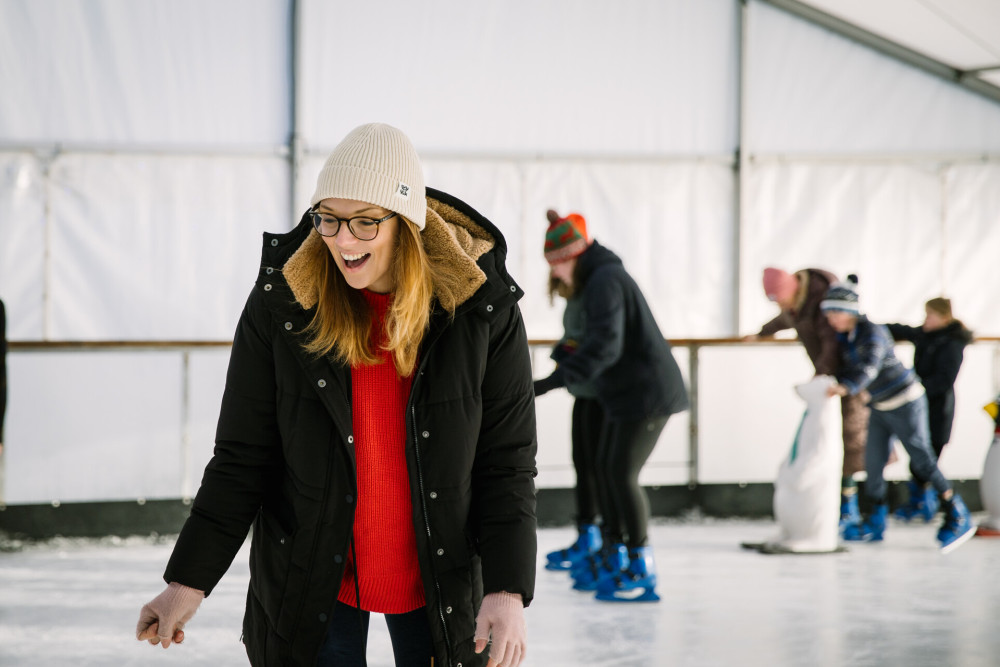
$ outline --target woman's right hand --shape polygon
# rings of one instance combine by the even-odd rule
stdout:
[[[140,641],[147,641],[154,645],[160,643],[165,650],[172,643],[182,644],[184,637],[183,627],[195,613],[204,597],[204,592],[172,581],[163,592],[143,607],[136,628],[136,638]]]

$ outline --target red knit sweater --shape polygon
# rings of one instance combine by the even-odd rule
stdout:
[[[371,308],[373,339],[379,360],[377,364],[352,367],[352,410],[357,471],[358,496],[355,509],[354,536],[357,564],[350,553],[338,597],[339,601],[355,606],[355,571],[360,591],[360,607],[368,611],[383,613],[405,613],[425,605],[425,600],[417,556],[409,480],[405,455],[405,413],[412,377],[399,378],[390,354],[380,349],[386,338],[384,320],[392,300],[392,294],[380,294],[362,290]]]

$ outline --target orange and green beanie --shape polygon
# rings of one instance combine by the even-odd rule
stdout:
[[[571,213],[564,217],[560,217],[555,211],[549,210],[546,215],[550,223],[545,235],[544,256],[549,264],[556,264],[577,257],[587,249],[591,242],[586,230],[586,222],[583,216],[576,213]]]

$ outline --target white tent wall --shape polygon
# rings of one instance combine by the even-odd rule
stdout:
[[[744,89],[745,119],[743,145],[750,154],[805,154],[861,158],[890,155],[901,160],[921,153],[981,155],[1000,153],[1000,104],[869,49],[825,29],[817,27],[759,0],[750,0],[746,28],[746,77]]]
[[[136,147],[223,147],[244,152],[248,146],[272,148],[287,142],[290,81],[288,36],[291,17],[289,0],[159,0],[125,3],[119,0],[1,0],[0,9],[0,62],[7,64],[0,75],[4,94],[0,98],[0,140],[6,143]]]
[[[424,154],[448,153],[500,156],[514,154],[636,156],[731,154],[737,142],[736,92],[738,3],[727,0],[627,0],[611,3],[600,0],[511,0],[488,3],[439,0],[422,1],[418,12],[411,3],[394,1],[356,2],[301,1],[301,132],[308,147],[329,151],[353,126],[378,119],[402,127]]]
[[[58,340],[231,340],[240,309],[258,272],[262,232],[283,218],[288,208],[289,176],[286,162],[278,158],[99,155],[64,155],[52,165],[49,245],[51,322],[47,338]]]
[[[548,304],[541,247],[546,208],[583,213],[594,236],[623,256],[669,338],[716,338],[751,332],[775,313],[759,291],[762,267],[816,265],[861,274],[864,304],[876,319],[919,322],[924,300],[943,291],[953,297],[957,314],[984,336],[1000,333],[992,258],[1000,244],[1000,106],[754,0],[655,0],[476,3],[434,0],[415,10],[412,3],[237,0],[123,3],[106,0],[0,0],[0,61],[25,65],[1,69],[0,128],[0,295],[8,306],[8,337],[19,342],[229,340],[256,271],[261,231],[286,231],[306,207],[325,155],[354,125],[376,119],[402,127],[424,157],[427,182],[468,202],[496,223],[508,242],[510,270],[527,293],[522,302],[529,338],[555,338],[562,308]],[[183,347],[145,350],[14,349],[5,451],[7,504],[191,496],[210,454],[227,350]],[[798,346],[737,345],[677,348],[676,356],[698,392],[698,411],[672,418],[641,479],[648,485],[771,481],[802,412],[789,387],[809,375],[808,362]],[[958,447],[942,461],[948,475],[975,476],[981,468],[988,426],[978,408],[1000,384],[1000,352],[994,343],[973,346],[959,380]],[[539,487],[572,486],[567,396],[539,398]],[[102,471],[88,480],[74,479],[84,461],[100,461]],[[546,348],[532,349],[536,375],[550,368]],[[157,476],[144,468],[152,458],[164,461]]]
[[[46,288],[45,258],[47,241],[45,221],[45,181],[41,161],[29,153],[0,152],[0,297],[4,302],[7,314],[7,337],[16,340],[39,340],[43,338]]]

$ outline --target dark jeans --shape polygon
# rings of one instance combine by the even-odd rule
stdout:
[[[575,398],[572,415],[572,455],[576,476],[575,496],[577,509],[577,525],[595,524],[598,514],[604,516],[607,508],[601,507],[601,499],[598,493],[597,462],[598,447],[604,424],[604,412],[596,399]]]
[[[892,410],[883,411],[872,408],[870,416],[866,453],[866,469],[865,494],[872,500],[879,503],[885,502],[887,487],[883,474],[883,469],[888,460],[891,435],[897,436],[910,458],[910,468],[916,479],[929,481],[939,494],[951,489],[950,485],[937,467],[936,457],[931,448],[928,424],[926,395]]]
[[[370,616],[369,612],[338,602],[324,643],[318,656],[317,667],[366,667],[366,647]],[[392,644],[396,667],[429,667],[432,661],[433,649],[426,609],[422,607],[408,613],[384,615]]]
[[[647,530],[650,511],[648,498],[638,481],[639,472],[652,452],[668,419],[664,416],[632,421],[607,419],[598,447],[597,468],[599,480],[599,492],[603,494],[604,505],[609,509],[605,518],[605,532],[614,542],[623,542],[630,548],[645,546],[648,540]]]

